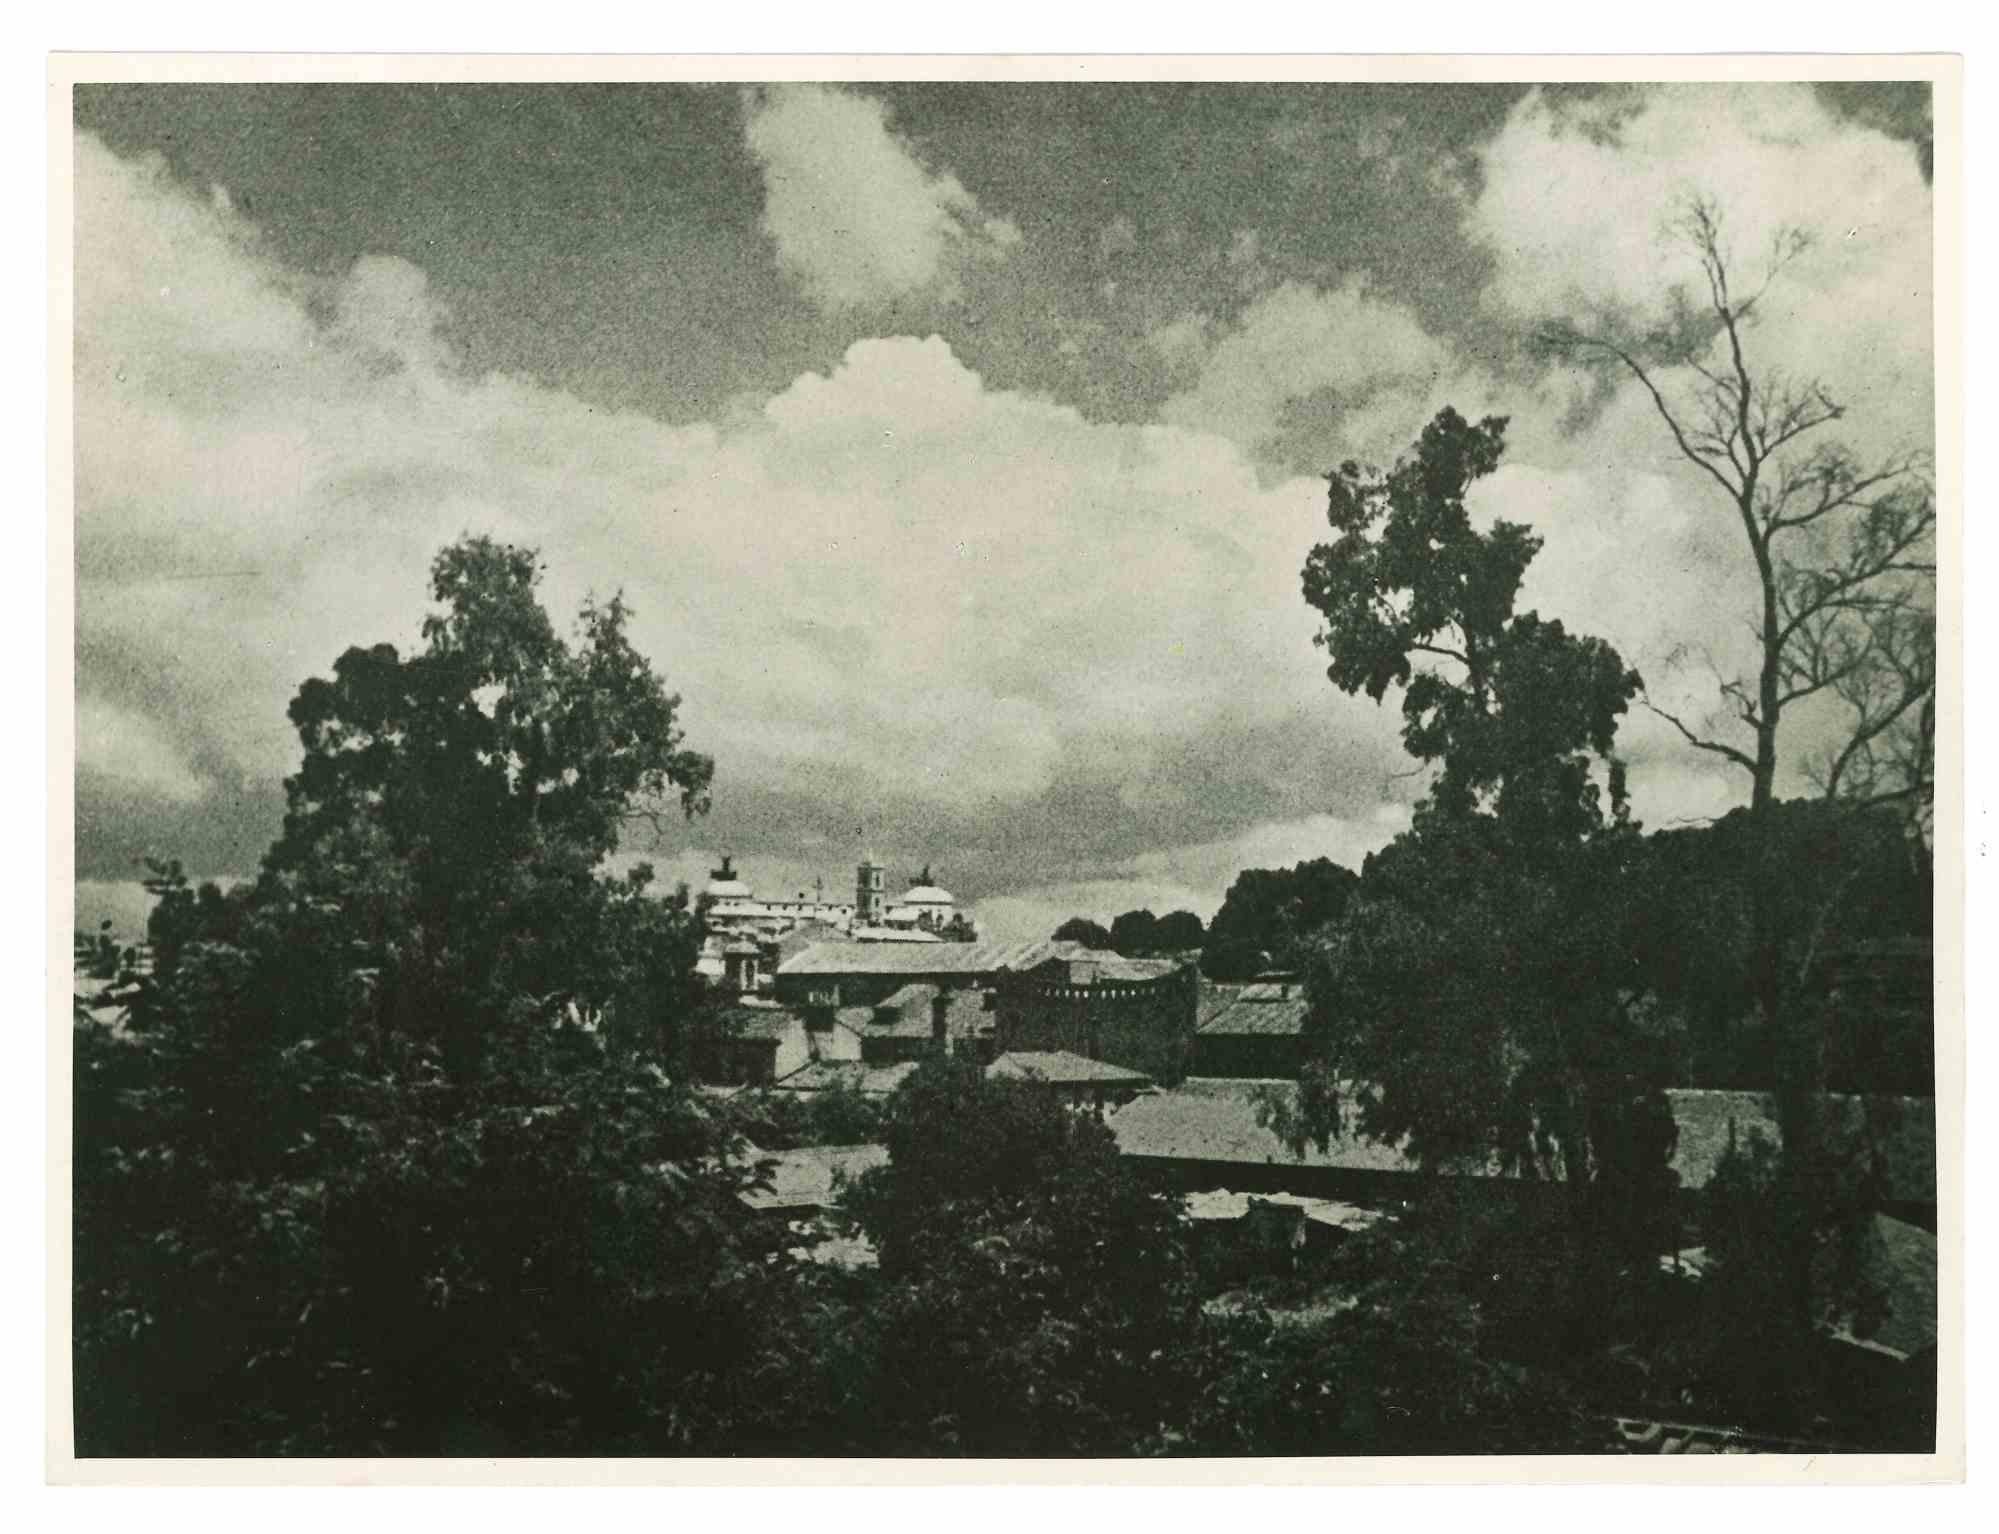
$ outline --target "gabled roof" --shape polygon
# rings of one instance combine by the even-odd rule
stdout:
[[[1054,1085],[1076,1084],[1141,1086],[1150,1085],[1151,1078],[1141,1073],[1065,1051],[1014,1051],[1000,1056],[987,1067],[986,1073],[989,1078],[1038,1082]]]

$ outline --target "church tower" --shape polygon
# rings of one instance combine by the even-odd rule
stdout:
[[[879,925],[885,913],[885,869],[869,855],[860,863],[857,872],[855,919],[857,924],[867,926]]]

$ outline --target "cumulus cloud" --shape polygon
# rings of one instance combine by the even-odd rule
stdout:
[[[1468,230],[1493,256],[1489,300],[1524,320],[1609,307],[1641,319],[1658,317],[1675,285],[1705,296],[1693,253],[1671,228],[1690,197],[1716,202],[1740,292],[1754,289],[1780,230],[1803,230],[1816,243],[1780,277],[1761,306],[1755,344],[1766,365],[1824,380],[1855,409],[1849,428],[1882,443],[1932,437],[1932,195],[1908,146],[1856,121],[1835,117],[1809,85],[1687,85],[1644,87],[1578,103],[1535,91],[1524,98],[1483,153],[1483,189],[1468,214]]]
[[[1305,479],[1269,485],[1225,438],[1181,427],[1106,425],[1046,400],[990,387],[938,337],[873,339],[722,423],[671,427],[509,376],[466,374],[421,270],[375,260],[323,281],[283,269],[230,212],[79,139],[78,436],[79,641],[83,688],[135,676],[166,698],[195,760],[267,791],[296,759],[284,708],[298,684],[355,642],[416,643],[429,557],[467,529],[540,545],[552,610],[568,613],[588,590],[626,589],[638,640],[685,699],[691,741],[719,756],[718,821],[746,802],[808,820],[841,845],[865,835],[920,850],[942,836],[985,849],[981,864],[1056,869],[1088,834],[1091,858],[1145,844],[1165,824],[1211,833],[1372,792],[1394,737],[1370,706],[1349,706],[1325,687],[1296,573],[1319,528],[1320,487]],[[162,768],[111,732],[102,753],[130,774]],[[1340,770],[1314,781],[1300,765],[1300,741],[1324,738],[1311,762]]]
[[[127,789],[176,804],[192,803],[202,797],[206,785],[157,724],[136,712],[90,695],[78,698],[75,718],[77,763],[81,770],[102,776]]]
[[[1486,301],[1523,324],[1551,315],[1606,315],[1641,324],[1661,317],[1676,286],[1706,300],[1696,257],[1672,227],[1692,197],[1715,203],[1737,294],[1761,284],[1779,231],[1802,230],[1814,243],[1768,287],[1748,336],[1757,376],[1820,380],[1850,409],[1833,434],[1867,457],[1933,444],[1932,194],[1906,144],[1832,113],[1807,85],[1632,87],[1580,102],[1535,91],[1522,100],[1483,154],[1482,192],[1467,208],[1467,228],[1492,257]],[[1579,435],[1562,442],[1544,429],[1486,489],[1485,504],[1547,532],[1548,544],[1530,571],[1523,599],[1616,641],[1662,705],[1693,719],[1718,714],[1716,680],[1751,675],[1757,651],[1743,617],[1756,610],[1758,591],[1732,507],[1698,471],[1678,459],[1648,396],[1622,377]],[[1694,760],[1669,725],[1639,711],[1619,737],[1640,764],[1633,783],[1660,819],[1716,813],[1742,800],[1742,777]],[[1836,705],[1820,700],[1785,712],[1781,792],[1806,791],[1799,765],[1843,727]],[[1697,379],[1668,373],[1660,380],[1670,399],[1687,399]],[[1713,720],[1724,738],[1738,725],[1724,715]]]
[[[1238,322],[1207,350],[1195,382],[1166,402],[1165,419],[1225,436],[1253,455],[1277,446],[1301,407],[1316,400],[1324,422],[1310,446],[1329,462],[1347,456],[1377,461],[1391,458],[1407,445],[1435,405],[1453,399],[1469,412],[1468,397],[1490,393],[1404,306],[1376,297],[1357,276],[1330,290],[1290,280],[1254,299]],[[1205,336],[1196,317],[1184,316],[1154,334],[1153,344],[1169,361],[1184,362]],[[1230,258],[1255,259],[1254,238],[1239,239]]]
[[[766,197],[764,223],[784,267],[819,304],[833,311],[868,306],[927,291],[954,293],[959,262],[1000,257],[1022,239],[1018,227],[1006,219],[987,216],[956,177],[929,169],[913,147],[891,129],[885,104],[856,92],[814,84],[761,86],[746,93],[746,139],[763,172]]]

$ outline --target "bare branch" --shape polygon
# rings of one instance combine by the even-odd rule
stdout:
[[[1725,743],[1706,739],[1696,734],[1676,716],[1645,698],[1641,700],[1650,711],[1672,725],[1691,746],[1726,758],[1754,775],[1756,768],[1754,760],[1742,751]]]

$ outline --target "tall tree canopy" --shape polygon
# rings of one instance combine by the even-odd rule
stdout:
[[[1246,869],[1237,876],[1207,931],[1202,960],[1203,973],[1216,980],[1243,980],[1267,970],[1293,970],[1302,964],[1310,941],[1319,930],[1342,914],[1359,878],[1353,872],[1323,857],[1280,870]]]
[[[1626,812],[1613,735],[1640,682],[1609,645],[1514,607],[1522,576],[1540,543],[1517,523],[1474,529],[1465,494],[1501,457],[1504,421],[1471,424],[1447,408],[1425,428],[1413,451],[1385,474],[1348,463],[1330,477],[1329,520],[1337,539],[1313,551],[1303,573],[1306,599],[1323,614],[1334,685],[1379,699],[1401,687],[1405,744],[1433,774],[1410,831],[1367,861],[1359,886],[1316,948],[1307,976],[1312,1056],[1294,1111],[1277,1118],[1299,1140],[1350,1131],[1394,1143],[1429,1166],[1497,1163],[1566,1182],[1591,1251],[1629,1257],[1645,1240],[1633,1230],[1602,1239],[1632,1208],[1659,1209],[1671,1119],[1635,1079],[1627,873],[1639,843]]]
[[[433,564],[424,649],[406,658],[386,643],[346,650],[327,677],[306,681],[289,709],[304,751],[300,768],[287,781],[287,818],[255,884],[234,897],[233,935],[259,931],[240,1011],[246,1023],[292,1038],[365,1020],[380,1036],[442,1040],[456,1071],[474,1066],[498,1017],[568,1005],[620,1029],[656,1032],[690,1001],[693,923],[649,896],[650,870],[611,880],[597,872],[625,828],[678,805],[688,816],[705,809],[713,763],[685,747],[674,697],[630,642],[622,599],[584,605],[573,644],[561,638],[536,596],[540,570],[535,553],[472,536],[443,550]],[[171,893],[155,913],[156,944],[175,954],[203,923],[195,901]]]
[[[1403,690],[1404,743],[1412,755],[1437,769],[1429,794],[1437,810],[1458,815],[1487,804],[1530,834],[1541,829],[1573,835],[1590,829],[1599,810],[1591,759],[1608,759],[1618,721],[1640,687],[1638,678],[1603,640],[1568,634],[1560,623],[1513,610],[1523,575],[1542,543],[1522,525],[1498,520],[1483,534],[1474,528],[1465,500],[1472,483],[1496,469],[1503,450],[1505,419],[1492,416],[1473,426],[1447,406],[1424,429],[1413,451],[1384,473],[1349,461],[1329,476],[1328,522],[1337,536],[1312,550],[1303,572],[1304,598],[1325,620],[1316,641],[1329,652],[1328,678],[1343,691],[1382,700],[1391,685]]]
[[[1109,929],[1093,919],[1077,916],[1066,920],[1052,933],[1052,940],[1058,942],[1075,942],[1094,949],[1107,950],[1112,949],[1113,941]]]
[[[761,1318],[784,1310],[785,1240],[744,1226],[737,1197],[758,1175],[738,1136],[680,1082],[674,1047],[693,1007],[693,918],[648,894],[645,871],[616,879],[599,871],[623,824],[673,795],[690,814],[703,806],[712,767],[682,743],[673,699],[627,639],[621,602],[585,607],[575,644],[559,639],[536,600],[532,553],[470,538],[437,557],[424,650],[351,649],[292,705],[304,749],[283,832],[251,885],[192,890],[176,865],[155,870],[151,973],[134,977],[130,1032],[77,1028],[74,1330],[78,1444],[92,1454],[680,1452],[755,1431],[769,1394],[748,1385],[770,1344]]]
[[[1153,1431],[1167,1410],[1160,1388],[1199,1321],[1177,1200],[1144,1185],[1130,1169],[1106,1124],[1041,1090],[989,1078],[976,1061],[955,1057],[927,1062],[895,1093],[885,1134],[889,1163],[862,1176],[846,1204],[879,1248],[881,1286],[870,1300],[875,1375],[867,1392],[877,1445],[911,1442],[939,1451],[996,1455],[1119,1454]]]

